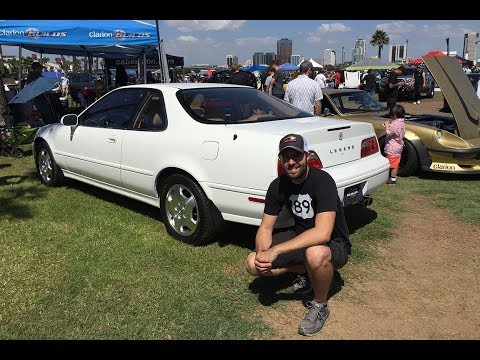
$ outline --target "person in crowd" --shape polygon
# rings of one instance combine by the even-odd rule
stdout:
[[[341,70],[339,69],[337,69],[334,74],[334,88],[337,89],[339,88],[341,81]]]
[[[384,150],[386,156],[390,163],[390,176],[386,183],[389,184],[397,184],[397,175],[403,149],[405,132],[405,108],[401,105],[394,105],[390,110],[390,116],[391,120],[385,122],[384,124],[386,131],[386,136]]]
[[[126,86],[128,83],[128,76],[125,68],[123,65],[119,64],[118,66],[117,64],[115,75],[115,85],[117,88],[122,86]]]
[[[227,79],[226,83],[233,84],[243,85],[247,86],[251,86],[256,88],[256,81],[253,85],[252,78],[247,71],[240,71],[240,67],[241,66],[236,63],[232,65],[233,74],[232,72],[231,76]]]
[[[373,96],[374,92],[375,92],[376,82],[376,77],[375,73],[373,69],[369,69],[367,73],[362,79],[362,84],[364,85],[363,90],[367,92],[371,95]]]
[[[300,73],[296,79],[290,81],[287,85],[284,100],[290,103],[294,106],[312,114],[319,116],[321,115],[323,94],[319,83],[311,78],[313,75],[313,66],[311,62],[307,60],[302,62],[299,66],[299,71]]]
[[[400,66],[400,67],[395,69],[391,71],[388,78],[386,95],[387,99],[387,103],[386,105],[388,109],[393,108],[396,104],[399,94],[399,88],[405,85],[405,81],[398,81],[398,75],[403,74],[404,66]]]
[[[41,76],[42,76],[43,66],[40,62],[36,62],[36,61],[31,64],[31,71],[28,73],[26,81],[26,84],[28,84],[34,80],[35,80]]]
[[[422,89],[425,88],[426,84],[426,78],[425,73],[422,69],[420,65],[418,65],[414,74],[414,87],[413,91],[414,95],[414,100],[413,104],[420,104],[421,92]]]
[[[155,79],[152,72],[151,71],[147,71],[146,74],[146,82],[150,84],[152,83],[156,83]]]
[[[265,81],[265,92],[271,94],[272,94],[272,90],[271,81],[275,72],[275,70],[273,66],[269,66],[267,71],[268,75]]]
[[[270,87],[272,88],[271,93],[274,96],[281,99],[284,99],[285,91],[284,87],[285,81],[285,77],[283,73],[279,68],[278,60],[273,60],[271,64],[274,70],[274,75],[273,73],[272,79],[270,83]]]
[[[322,89],[326,87],[327,87],[327,79],[325,75],[324,74],[324,70],[322,69],[320,69],[318,73],[315,77],[315,81],[319,82],[320,86]]]
[[[63,75],[61,79],[61,93],[62,97],[66,97],[68,95],[69,89],[69,80],[68,75]]]
[[[476,93],[478,98],[480,99],[480,79],[477,83]]]
[[[35,106],[41,113],[42,119],[45,124],[48,124],[58,122],[59,118],[55,113],[51,103],[50,95],[46,92],[42,93],[31,100]],[[42,77],[43,65],[39,62],[34,61],[31,65],[31,70],[27,76],[26,83],[27,85],[39,78]]]
[[[297,134],[288,134],[279,141],[279,158],[284,173],[270,183],[266,196],[263,216],[255,237],[255,250],[246,257],[246,268],[248,273],[254,276],[276,276],[288,273],[298,274],[292,286],[293,291],[304,294],[313,292],[313,300],[307,302],[308,313],[298,326],[298,334],[312,337],[322,329],[330,314],[327,299],[334,272],[345,265],[351,252],[351,244],[349,240],[349,232],[343,210],[343,206],[338,196],[336,183],[327,171],[308,167],[308,146],[305,138]],[[275,223],[284,205],[295,220],[293,228],[274,231]]]
[[[269,76],[268,70],[267,68],[260,76],[260,89],[262,92],[266,92],[266,88],[265,81],[268,76]]]

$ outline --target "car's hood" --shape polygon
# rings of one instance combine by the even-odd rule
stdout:
[[[472,86],[470,81],[456,58],[447,56],[424,56],[422,58],[435,80],[440,87],[449,105],[453,115],[457,123],[458,129],[461,137],[466,140],[480,137],[479,125],[480,111],[480,100],[477,96],[475,90]]]

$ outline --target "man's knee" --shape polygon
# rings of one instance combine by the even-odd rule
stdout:
[[[319,245],[317,246],[313,246],[306,249],[305,254],[305,260],[309,267],[313,268],[322,267],[326,265],[330,262],[331,258],[331,252],[328,246]]]
[[[257,270],[255,266],[255,257],[256,253],[254,252],[252,252],[247,256],[246,261],[246,268],[247,272],[251,275],[256,276],[258,275]]]

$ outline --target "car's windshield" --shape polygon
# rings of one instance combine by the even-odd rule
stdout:
[[[330,97],[335,105],[341,113],[350,114],[355,113],[359,113],[385,111],[387,110],[384,105],[371,96],[370,94],[364,91],[343,91],[335,93],[330,93]]]
[[[177,97],[184,108],[190,113],[193,118],[201,122],[222,123],[243,123],[263,121],[270,121],[313,116],[313,114],[308,113],[290,105],[284,101],[253,88],[233,87],[220,87],[216,88],[201,88],[182,90],[177,93]]]

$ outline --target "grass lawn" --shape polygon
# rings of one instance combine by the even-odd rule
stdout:
[[[32,155],[18,159],[0,156],[0,339],[275,339],[275,332],[258,317],[252,316],[264,305],[252,284],[253,279],[244,270],[244,258],[253,249],[256,227],[229,223],[227,231],[219,236],[216,242],[204,247],[194,247],[178,242],[167,235],[156,208],[70,180],[61,188],[47,188],[36,178]],[[352,262],[369,262],[372,246],[379,241],[387,241],[401,216],[409,208],[399,208],[398,201],[416,193],[426,195],[438,206],[451,209],[452,213],[466,223],[480,223],[480,204],[478,200],[479,176],[426,175],[402,179],[398,185],[381,188],[375,196],[373,206],[368,209],[356,206],[346,210],[354,250]],[[346,266],[344,276],[350,276]]]

